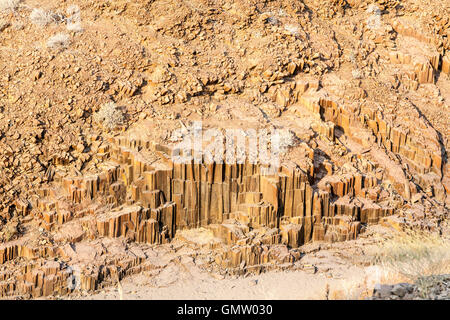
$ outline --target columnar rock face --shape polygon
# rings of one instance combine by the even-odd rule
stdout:
[[[354,239],[358,233],[360,222],[377,223],[379,219],[392,213],[392,208],[375,207],[363,208],[357,205],[340,205],[332,202],[334,197],[342,197],[349,194],[365,197],[365,191],[374,184],[371,179],[361,175],[333,183],[329,189],[322,190],[314,188],[309,181],[314,178],[296,167],[281,166],[276,173],[268,175],[263,165],[245,162],[241,164],[211,163],[172,163],[167,154],[156,150],[164,150],[170,154],[174,151],[156,144],[152,151],[159,152],[166,160],[148,165],[138,152],[132,150],[134,145],[146,145],[141,141],[125,141],[118,139],[118,146],[111,148],[112,159],[118,161],[106,166],[106,170],[94,176],[78,178],[66,177],[61,181],[66,194],[66,200],[75,203],[83,203],[101,198],[119,208],[95,216],[96,231],[99,236],[116,237],[126,236],[134,241],[150,243],[164,243],[172,239],[178,230],[232,223],[236,221],[252,229],[263,228],[280,228],[286,225],[298,225],[297,235],[290,235],[282,238],[295,247],[314,240],[335,239]],[[46,229],[50,230],[54,224],[63,224],[71,215],[64,209],[58,211],[57,202],[44,198],[38,201]],[[89,215],[86,209],[76,215]],[[228,233],[219,232],[225,239],[229,238]],[[342,219],[344,215],[351,219]]]
[[[55,175],[55,183],[41,190],[29,206],[34,209],[20,209],[25,216],[35,216],[39,218],[41,228],[49,232],[59,231],[52,241],[38,247],[26,240],[4,244],[0,248],[0,264],[6,264],[19,258],[30,259],[46,259],[73,254],[71,247],[60,247],[67,241],[81,244],[99,238],[123,238],[129,241],[154,245],[168,243],[176,236],[178,231],[203,227],[211,230],[214,236],[230,248],[222,251],[215,259],[217,265],[231,273],[260,272],[275,264],[281,266],[291,264],[299,258],[296,248],[313,241],[335,242],[356,239],[363,224],[373,224],[394,213],[394,207],[375,204],[370,198],[370,190],[376,183],[372,177],[363,174],[349,175],[344,179],[314,186],[310,182],[315,180],[314,170],[306,172],[293,164],[282,165],[274,172],[269,172],[267,166],[247,162],[241,163],[179,163],[173,162],[169,155],[176,153],[175,147],[118,137],[110,141],[108,149],[108,161],[100,166],[101,171],[89,175],[76,177]],[[71,289],[67,285],[75,275],[72,270],[59,263],[51,262],[52,268],[46,268],[48,262],[42,262],[46,265],[27,264],[24,276],[2,285],[2,294],[28,294],[35,297],[43,295],[68,293]],[[111,270],[97,267],[93,270],[85,269],[78,278],[82,289],[96,289],[103,278],[112,278]],[[137,272],[145,259],[139,258],[127,265],[123,272]],[[160,159],[150,164],[144,156],[145,152],[154,152]],[[367,200],[353,203],[336,199],[350,196]],[[307,156],[314,161],[314,152]],[[95,205],[104,201],[104,206]],[[108,205],[114,209],[105,210]]]
[[[398,50],[390,52],[390,59],[392,63],[409,65],[409,69],[405,72],[406,81],[409,85],[410,89],[417,90],[419,84],[434,83],[438,72],[449,74],[448,59],[447,53],[450,45],[447,37],[441,39],[442,32],[437,37],[424,35],[418,27],[412,25],[406,21],[402,20],[395,20],[392,25],[393,29],[402,37]],[[412,38],[419,40],[418,44],[409,40]],[[448,26],[442,30],[448,30]],[[442,23],[444,20],[439,19]]]
[[[443,72],[448,75],[450,75],[450,56],[448,53],[447,55],[443,57],[442,62],[442,72]]]

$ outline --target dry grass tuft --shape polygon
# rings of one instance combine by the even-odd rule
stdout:
[[[51,48],[52,49],[58,49],[60,50],[65,49],[69,46],[70,40],[70,36],[64,33],[59,33],[51,37],[47,42],[47,47]]]
[[[359,69],[353,69],[352,72],[352,77],[355,79],[361,79],[363,78],[363,74],[361,70]]]
[[[397,275],[399,279],[405,279],[414,282],[425,277],[450,273],[450,239],[435,233],[420,231],[407,231],[396,234],[391,238],[384,241],[375,254],[374,259],[375,264],[379,265],[382,269],[393,275]]]
[[[53,12],[44,10],[45,9],[38,8],[34,8],[30,15],[30,19],[33,24],[36,25],[43,27],[55,21],[55,20]]]
[[[14,12],[20,4],[21,0],[0,0],[0,11],[10,11]]]
[[[81,23],[81,16],[79,7],[76,5],[71,5],[67,10],[67,12],[69,16],[67,19],[67,27],[66,27],[68,31],[77,32],[82,32],[83,30]]]

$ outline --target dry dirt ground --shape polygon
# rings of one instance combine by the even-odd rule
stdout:
[[[0,0],[0,298],[19,299],[66,297],[116,298],[117,282],[122,282],[124,298],[132,298],[135,291],[142,297],[214,297],[278,295],[285,298],[371,296],[341,287],[340,276],[368,291],[366,246],[377,240],[371,237],[373,227],[387,228],[386,237],[396,230],[411,228],[447,236],[450,196],[450,168],[447,151],[450,145],[450,7],[446,1],[422,0],[203,0],[181,1],[159,0],[80,0],[76,1]],[[226,161],[223,149],[235,151],[241,158]],[[273,171],[263,159],[270,148],[272,164],[280,160]],[[200,135],[200,143],[183,148],[179,145]],[[250,147],[253,140],[263,146],[256,151]],[[299,290],[283,289],[294,281]],[[210,159],[207,151],[215,151],[218,157]],[[192,151],[195,159],[185,160]]]
[[[198,260],[187,251],[180,250],[166,268],[153,272],[146,272],[126,278],[121,282],[94,293],[85,292],[67,297],[57,297],[61,299],[130,300],[142,299],[159,300],[200,300],[204,299],[225,300],[274,300],[278,299],[289,300],[345,300],[378,299],[450,299],[450,276],[446,275],[445,281],[428,281],[426,296],[413,289],[417,287],[412,278],[406,278],[395,269],[390,269],[374,262],[374,256],[383,251],[382,246],[386,236],[392,233],[391,229],[380,226],[371,226],[364,236],[356,240],[333,244],[315,244],[305,245],[301,260],[293,265],[280,270],[270,271],[260,274],[247,274],[243,276],[231,276],[205,272]],[[198,233],[193,232],[190,240],[203,242],[204,238]],[[441,262],[448,265],[442,269],[448,272],[449,255],[444,253]],[[431,274],[441,276],[437,264],[429,263],[434,269]],[[419,261],[410,259],[407,264],[421,266]],[[396,293],[396,286],[401,286],[407,289]],[[401,284],[389,286],[389,282]],[[437,287],[437,292],[430,292]]]
[[[144,274],[128,278],[122,282],[122,297],[117,289],[110,288],[100,293],[81,297],[81,299],[122,299],[146,299],[154,300],[161,299],[188,300],[192,299],[197,300],[211,299],[220,300],[267,300],[303,300],[335,298],[358,299],[357,291],[363,291],[364,269],[354,267],[347,271],[349,273],[343,275],[344,278],[330,279],[323,275],[312,275],[302,271],[268,272],[258,276],[250,276],[246,278],[242,278],[217,280],[210,276],[190,274],[189,279],[171,279],[174,283],[164,284],[164,279],[161,284],[152,282],[149,277]],[[327,295],[327,290],[331,290],[332,296]],[[337,295],[332,293],[339,289]],[[347,294],[347,290],[352,292]]]

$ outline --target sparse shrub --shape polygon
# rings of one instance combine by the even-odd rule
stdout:
[[[356,64],[357,60],[356,59],[356,55],[354,51],[353,51],[349,54],[348,58],[351,63]]]
[[[356,69],[352,70],[352,75],[354,79],[361,79],[363,77],[362,72],[360,69]]]
[[[55,21],[53,13],[40,8],[34,8],[30,15],[30,19],[33,24],[43,27]]]
[[[59,33],[51,37],[47,42],[47,47],[51,48],[52,49],[63,49],[67,48],[70,42],[70,36],[64,33]]]
[[[68,31],[78,32],[82,32],[83,30],[83,29],[80,22],[74,22],[76,23],[67,24],[67,27],[66,27]]]
[[[298,144],[299,140],[298,138],[293,131],[289,130],[280,130],[279,133],[279,145],[280,151],[284,151]]]
[[[19,222],[17,218],[18,217],[14,217],[5,224],[0,235],[0,240],[3,238],[4,241],[8,241],[12,240],[18,235],[19,231]]]
[[[0,0],[0,11],[15,11],[15,10],[18,6],[20,4],[21,0]]]
[[[450,281],[450,274],[446,274],[442,275],[438,275],[426,276],[418,278],[415,282],[415,286],[417,287],[419,296],[425,299],[435,299],[437,294],[441,291],[445,289],[449,285]],[[449,294],[447,293],[446,301],[449,297]]]
[[[79,7],[76,5],[71,5],[67,10],[68,17],[67,20],[67,30],[75,32],[79,32],[83,31],[83,29],[81,25],[81,15]]]
[[[271,24],[273,25],[277,25],[279,24],[279,20],[275,17],[273,16],[269,16],[271,17],[268,17],[267,21]]]
[[[289,25],[285,25],[285,27],[284,27],[286,31],[287,31],[291,34],[295,36],[297,36],[299,34],[299,30],[298,26],[291,24],[287,24]]]
[[[13,30],[19,31],[17,30],[23,30],[25,26],[24,25],[23,23],[19,21],[14,21],[16,22],[13,22],[11,26],[12,26]]]
[[[115,128],[119,125],[123,124],[124,120],[124,116],[121,110],[117,106],[114,102],[110,102],[103,105],[98,112],[94,114],[93,118],[96,123],[102,124],[106,128],[111,130]]]

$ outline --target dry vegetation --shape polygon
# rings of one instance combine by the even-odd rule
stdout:
[[[15,10],[19,5],[21,1],[19,0],[0,0],[0,11],[15,11]]]
[[[30,15],[30,19],[33,24],[43,27],[46,26],[54,21],[55,21],[54,16],[54,15],[51,11],[47,11],[41,8],[34,8]]]
[[[386,234],[375,236],[380,238],[379,245],[374,248],[367,248],[368,261],[372,264],[366,268],[364,279],[345,279],[335,288],[329,291],[327,298],[333,300],[359,300],[372,297],[375,288],[383,284],[393,284],[408,283],[417,288],[414,296],[424,299],[430,299],[432,292],[441,286],[446,286],[450,273],[450,240],[447,235],[442,235],[436,232],[412,230],[404,230],[386,238]]]
[[[379,249],[379,251],[376,255],[376,262],[386,269],[410,280],[414,281],[423,276],[429,276],[450,273],[450,240],[435,233],[419,231],[406,231],[395,235],[390,239],[386,240]]]
[[[403,282],[415,283],[424,298],[426,298],[428,289],[435,286],[439,283],[442,276],[450,274],[450,240],[447,235],[443,235],[433,232],[410,230],[397,233],[389,239],[384,240],[374,255],[374,263],[378,273],[377,275],[380,282],[394,283]]]
[[[51,49],[60,50],[66,49],[68,46],[70,42],[70,36],[64,33],[58,33],[50,38],[47,42],[47,47]]]
[[[100,109],[94,116],[94,121],[98,123],[104,125],[102,126],[110,130],[111,130],[122,124],[124,121],[124,117],[122,112],[117,106],[114,102],[110,102],[103,105]]]

